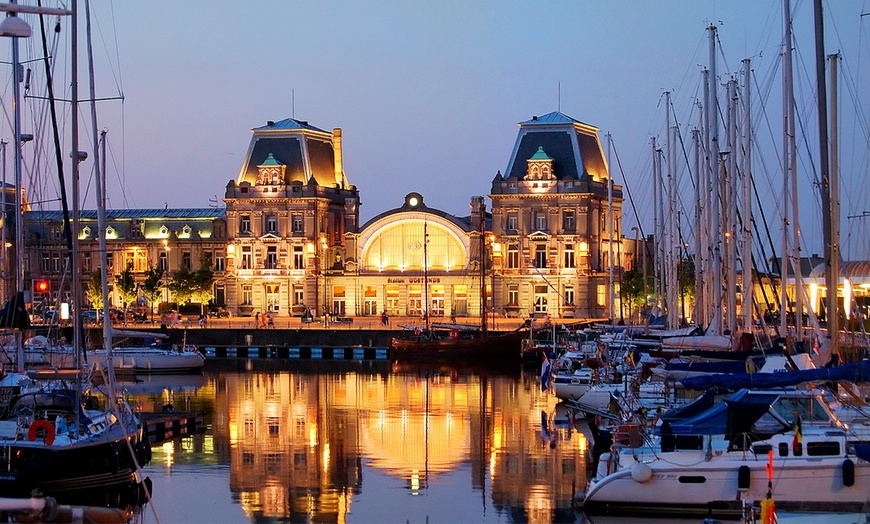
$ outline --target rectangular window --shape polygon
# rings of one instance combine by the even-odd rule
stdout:
[[[431,316],[443,317],[445,313],[445,288],[443,284],[432,284],[430,292],[430,300],[431,304],[429,309]]]
[[[302,285],[293,285],[293,305],[300,306],[304,304],[304,289]]]
[[[536,268],[547,268],[547,244],[543,243],[541,244],[537,244],[535,248],[535,258],[534,260]]]
[[[519,284],[509,284],[508,287],[508,306],[519,307]]]
[[[242,250],[241,269],[253,269],[253,262],[252,255],[251,246],[243,246]]]
[[[422,291],[422,285],[414,284],[408,285],[408,315],[413,316],[421,316],[423,312]]]
[[[546,212],[538,212],[535,216],[535,223],[537,231],[547,231],[547,217]]]
[[[268,246],[267,251],[265,265],[265,269],[278,269],[278,263],[277,246]]]
[[[573,306],[575,302],[574,301],[575,297],[574,290],[573,286],[564,286],[564,304],[569,306]]]
[[[546,313],[548,308],[548,292],[546,284],[536,284],[534,287],[534,313]]]
[[[597,306],[605,306],[607,303],[607,291],[605,285],[602,284],[597,286]]]
[[[453,294],[452,313],[456,315],[468,315],[468,301],[467,297],[468,293],[468,288],[467,284],[459,284],[453,286]]]
[[[564,268],[568,268],[570,269],[575,267],[575,261],[574,244],[564,244]]]
[[[240,226],[239,230],[240,234],[245,235],[249,234],[251,231],[251,224],[250,215],[240,215]]]
[[[191,253],[188,251],[184,251],[182,254],[182,267],[189,270],[191,269]]]
[[[299,234],[303,233],[303,216],[299,214],[294,214],[292,217],[292,229],[293,233]]]
[[[277,233],[277,217],[273,216],[269,216],[266,220],[266,233]]]
[[[164,272],[168,271],[168,261],[167,259],[168,255],[166,251],[164,251],[159,253],[158,268],[164,271]]]
[[[509,213],[507,219],[507,225],[506,229],[509,231],[514,232],[518,230],[518,217],[517,213]]]
[[[332,306],[332,314],[338,316],[346,316],[346,304],[345,299],[346,287],[343,285],[333,285],[332,290],[333,299]]]
[[[59,254],[53,254],[52,257],[52,268],[51,268],[53,272],[57,273],[61,271],[61,258]]]
[[[280,308],[280,284],[265,284],[266,304],[267,311],[275,313],[279,312]]]
[[[215,258],[214,271],[220,272],[225,270],[225,260],[223,254],[219,253],[220,254],[216,254]]]
[[[519,250],[518,245],[514,244],[508,246],[507,253],[507,267],[510,269],[515,269],[519,268]]]
[[[293,245],[293,268],[298,270],[305,268],[304,259],[303,246],[299,245]]]
[[[214,304],[226,304],[226,300],[225,285],[214,285]]]
[[[41,266],[41,270],[44,274],[50,271],[50,257],[49,253],[45,252],[43,252],[41,258],[42,261]]]
[[[386,310],[389,315],[401,315],[400,306],[400,290],[398,285],[388,285],[386,289]]]
[[[107,269],[110,271],[114,269],[113,254],[114,253],[106,253],[106,261]]]
[[[575,215],[573,210],[567,210],[563,212],[563,231],[573,233],[576,227]]]
[[[364,295],[363,314],[369,316],[373,316],[378,314],[377,301],[377,290],[376,286],[364,286]]]
[[[253,305],[253,289],[251,284],[242,284],[242,305]]]

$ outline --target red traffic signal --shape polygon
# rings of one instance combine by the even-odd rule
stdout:
[[[34,284],[34,290],[39,293],[47,293],[50,288],[48,280],[37,280]]]

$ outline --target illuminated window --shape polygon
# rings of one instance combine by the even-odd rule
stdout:
[[[423,312],[422,291],[422,286],[417,284],[412,284],[408,286],[408,315],[413,316],[421,316]]]
[[[433,316],[443,317],[445,310],[445,288],[443,284],[432,284],[430,291],[430,302],[431,300],[430,314]]]
[[[573,305],[575,302],[575,295],[573,286],[565,286],[563,296],[564,294],[564,305]]]
[[[546,284],[536,284],[534,287],[534,313],[546,313],[548,308],[548,290]]]
[[[346,316],[346,304],[345,299],[346,287],[343,285],[333,285],[332,290],[333,299],[332,314],[339,316]]]
[[[377,293],[376,286],[364,286],[364,295],[363,314],[369,316],[378,315],[377,298]]]
[[[564,244],[564,268],[575,268],[575,261],[574,244]]]
[[[242,287],[242,300],[241,305],[253,305],[253,290],[251,284],[244,284],[240,287]]]
[[[158,266],[158,268],[164,271],[164,272],[168,271],[168,266],[167,255],[168,255],[166,251],[164,251],[159,253]]]
[[[266,302],[266,307],[267,311],[277,313],[280,309],[280,284],[265,284]]]
[[[303,246],[299,245],[293,245],[293,268],[298,270],[300,269],[304,269],[304,259]]]
[[[519,268],[519,249],[517,244],[513,244],[508,246],[507,253],[507,267],[511,269]]]
[[[253,264],[251,246],[243,246],[242,250],[241,269],[253,269]]]
[[[547,268],[547,243],[536,244],[535,250],[535,254],[534,263],[536,268]]]
[[[597,306],[605,306],[607,303],[607,299],[606,286],[602,284],[597,286]]]
[[[466,284],[453,285],[453,294],[452,313],[458,315],[468,315],[468,304],[467,300],[468,288]]]
[[[438,223],[411,220],[389,225],[380,231],[366,244],[363,259],[367,267],[380,270],[423,270],[424,257],[430,270],[448,270],[468,266],[465,249],[461,241],[453,231]],[[424,251],[424,236],[428,241]]]
[[[400,306],[400,290],[398,285],[387,285],[386,290],[386,310],[389,315],[401,315]]]
[[[519,284],[509,284],[508,287],[508,306],[511,306],[515,307],[519,306]]]
[[[293,303],[296,307],[304,304],[304,289],[302,285],[293,285]]]
[[[271,245],[267,247],[267,251],[265,265],[266,269],[278,269],[278,263],[277,246]]]

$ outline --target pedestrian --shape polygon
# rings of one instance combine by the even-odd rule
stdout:
[[[275,327],[274,320],[272,315],[271,312],[267,312],[266,316],[267,318],[268,327],[274,329]]]
[[[381,322],[383,326],[386,326],[388,323],[388,315],[386,311],[384,310],[382,313],[381,318]]]
[[[260,323],[260,313],[258,310],[255,314],[254,321],[254,328],[258,328]]]
[[[455,324],[456,322],[456,315],[455,311],[452,311],[451,314],[451,323]]]
[[[200,314],[198,319],[200,327],[203,328],[205,327],[205,316],[202,314]]]
[[[267,323],[267,318],[266,318],[268,313],[264,313],[262,316],[261,314],[259,318],[260,320],[260,327],[265,329],[267,326],[266,321]]]

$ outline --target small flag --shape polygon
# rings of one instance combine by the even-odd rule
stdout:
[[[812,345],[812,349],[814,353],[818,356],[820,353],[820,347],[818,339],[814,337],[813,340]]]
[[[628,352],[627,362],[628,360],[628,365],[633,368],[636,367],[634,356],[632,351]]]
[[[795,423],[794,430],[794,436],[792,446],[793,452],[797,453],[797,451],[802,441],[802,432],[801,421],[800,416],[798,416]]]
[[[542,353],[543,358],[542,362],[541,379],[541,390],[546,391],[549,386],[549,378],[551,367],[550,361],[547,357],[546,353]]]

